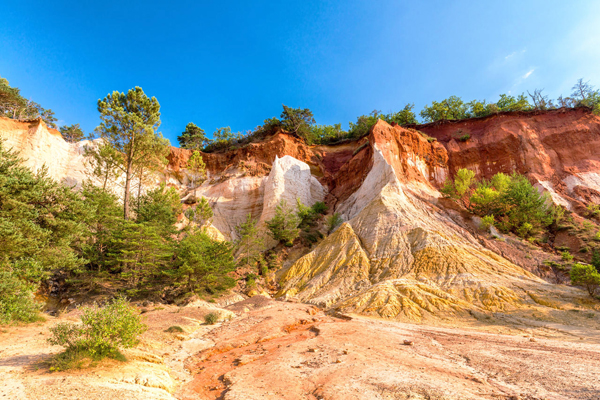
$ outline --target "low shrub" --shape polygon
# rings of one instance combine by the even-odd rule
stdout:
[[[141,316],[135,308],[129,305],[126,298],[118,297],[102,308],[96,304],[90,307],[82,307],[81,324],[65,323],[60,323],[50,329],[52,336],[47,340],[51,344],[65,347],[65,351],[55,358],[52,370],[60,370],[76,367],[86,358],[96,361],[106,358],[124,359],[119,350],[123,348],[130,348],[136,346],[139,342],[139,336],[146,330],[146,326],[141,322]]]
[[[170,326],[169,328],[165,330],[165,332],[170,333],[182,333],[185,331],[179,326]]]
[[[563,251],[561,254],[562,260],[564,261],[571,262],[574,258],[574,256],[569,253],[571,252],[567,251]]]
[[[575,263],[572,268],[570,272],[570,277],[572,285],[579,285],[584,286],[590,295],[590,296],[594,296],[597,290],[600,286],[600,274],[592,265]]]
[[[213,325],[217,323],[220,317],[219,313],[215,312],[212,312],[206,315],[205,314],[204,320],[207,325]]]
[[[343,221],[339,213],[336,212],[330,216],[326,219],[327,232],[328,234],[334,231]]]

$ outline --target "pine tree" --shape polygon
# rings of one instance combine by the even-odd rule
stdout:
[[[125,93],[113,92],[98,102],[98,109],[102,121],[97,130],[104,142],[123,157],[123,162],[120,166],[125,175],[124,200],[124,219],[130,219],[130,202],[132,181],[138,169],[148,161],[149,153],[152,154],[152,149],[158,148],[162,150],[163,146],[154,146],[155,142],[163,140],[161,134],[156,132],[160,124],[160,106],[156,98],[149,98],[139,86]]]
[[[300,230],[298,227],[301,221],[294,210],[287,206],[287,202],[282,199],[276,207],[275,214],[273,218],[266,222],[267,227],[273,239],[279,241],[287,246],[292,246],[294,241],[299,235]]]
[[[192,188],[195,188],[195,183],[196,179],[199,179],[201,183],[206,179],[206,166],[199,152],[195,150],[192,155],[188,161],[187,168],[192,174]]]
[[[241,260],[247,265],[250,265],[257,262],[261,257],[261,252],[264,247],[264,241],[260,233],[257,225],[257,221],[253,219],[251,213],[249,213],[245,221],[236,227],[236,230],[238,237],[235,243],[236,248]]]
[[[235,262],[231,243],[218,241],[211,239],[207,234],[202,231],[197,231],[181,240],[176,250],[176,263],[178,270],[178,274],[186,286],[190,291],[194,292],[200,289],[213,293],[227,289],[235,285],[235,280],[228,275],[231,271],[235,270]]]

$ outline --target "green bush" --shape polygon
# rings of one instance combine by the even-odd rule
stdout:
[[[170,333],[182,333],[185,331],[179,326],[170,326],[169,328],[165,330],[165,332]]]
[[[65,323],[60,323],[50,329],[52,335],[48,340],[49,344],[63,346],[67,354],[57,360],[62,363],[61,367],[65,367],[64,361],[73,362],[83,357],[88,357],[95,361],[108,357],[120,357],[119,349],[134,347],[139,343],[139,336],[146,330],[146,326],[141,322],[141,317],[137,310],[129,304],[125,297],[117,297],[102,308],[96,304],[90,307],[82,307],[81,324]]]
[[[584,286],[590,295],[590,296],[594,296],[597,290],[600,286],[600,274],[592,265],[575,263],[571,269],[570,274],[571,283],[574,285],[579,285]]]
[[[494,216],[492,215],[487,215],[481,218],[481,227],[486,230],[487,230],[492,226],[494,226],[494,221],[495,223]]]
[[[327,233],[330,233],[338,227],[343,221],[343,220],[338,212],[335,213],[331,215],[326,219]]]
[[[220,316],[219,313],[215,312],[208,313],[210,314],[205,315],[204,320],[207,325],[212,325],[216,324],[219,320]]]
[[[302,221],[297,215],[292,208],[288,207],[286,200],[281,200],[279,204],[276,207],[275,214],[273,218],[265,222],[271,236],[276,240],[284,244],[289,247],[293,246],[293,242],[298,236],[300,231],[299,226]]]
[[[569,251],[563,251],[561,254],[562,260],[565,261],[569,262],[573,261],[574,257],[575,256],[571,255]]]
[[[38,285],[21,278],[19,272],[35,270],[39,270],[40,265],[26,265],[21,261],[10,266],[0,264],[0,324],[7,324],[11,322],[33,322],[40,319],[39,315],[40,305],[34,299],[34,291]]]

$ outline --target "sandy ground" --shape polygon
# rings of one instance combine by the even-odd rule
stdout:
[[[127,353],[130,362],[106,361],[94,368],[58,373],[49,373],[46,360],[61,349],[47,345],[48,327],[61,320],[76,319],[74,314],[28,326],[3,328],[0,338],[0,399],[215,399],[520,399],[525,400],[600,399],[600,335],[596,329],[530,321],[504,320],[500,317],[487,324],[467,327],[439,327],[384,321],[355,316],[327,315],[310,305],[269,300],[258,296],[225,308],[237,316],[230,321],[211,326],[200,323],[210,307],[194,305],[184,308],[156,306],[144,314],[149,328],[140,347]],[[172,325],[181,326],[186,332],[177,334],[163,332]]]

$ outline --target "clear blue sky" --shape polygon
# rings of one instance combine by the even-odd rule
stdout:
[[[235,131],[253,129],[266,118],[280,115],[281,104],[312,109],[319,124],[342,123],[346,128],[349,121],[376,109],[387,112],[399,109],[411,101],[417,110],[430,101],[456,94],[466,100],[479,99],[495,100],[500,93],[517,93],[542,87],[552,97],[567,93],[580,76],[600,86],[600,1],[366,1],[134,1],[0,1],[0,75],[21,89],[22,95],[54,110],[61,124],[80,123],[88,133],[99,123],[96,102],[110,92],[140,86],[161,103],[162,132],[175,145],[177,136],[191,120],[211,134],[217,127],[230,126]]]

